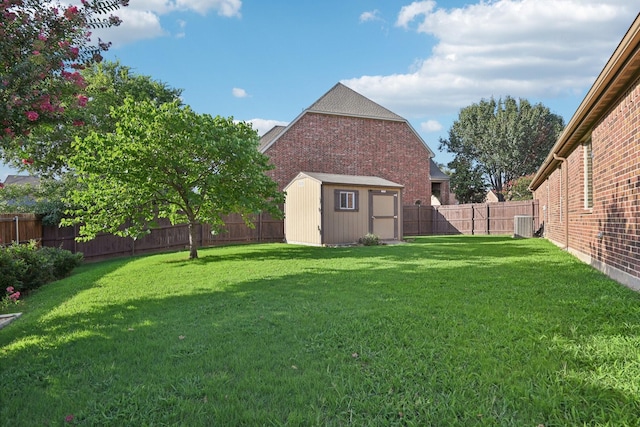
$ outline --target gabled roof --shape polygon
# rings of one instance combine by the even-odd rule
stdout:
[[[336,115],[403,122],[410,128],[418,140],[422,142],[430,157],[434,157],[434,153],[407,120],[374,102],[341,83],[338,83],[291,122],[283,130],[279,125],[273,128],[260,138],[259,150],[262,154],[281,137],[291,127],[303,116],[308,113]]]
[[[602,118],[637,79],[640,74],[640,14],[638,14],[627,32],[560,136],[543,163],[535,175],[529,188],[533,190],[537,189],[552,172],[558,167],[562,158],[566,158],[575,148],[579,144],[589,138],[592,130]]]
[[[450,181],[450,176],[441,171],[439,167],[437,165],[433,160],[434,159],[430,159],[430,178],[432,182]]]
[[[262,147],[269,145],[271,141],[277,137],[286,127],[280,125],[276,125],[261,137],[260,136],[260,141],[258,149],[261,152],[263,152]]]
[[[386,187],[403,188],[404,186],[379,177],[367,176],[359,176],[349,175],[333,174],[313,172],[300,172],[291,182],[287,187],[288,188],[293,182],[302,177],[309,177],[323,184],[333,184],[357,186],[378,187]]]
[[[338,83],[306,110],[309,112],[321,113],[380,119],[400,121],[406,121],[402,117],[392,112],[367,98],[351,89],[341,83]]]
[[[38,185],[40,182],[39,178],[33,176],[19,175],[8,175],[4,182],[4,186],[9,185],[23,185],[25,184]]]

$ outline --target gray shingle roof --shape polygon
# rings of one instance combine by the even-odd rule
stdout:
[[[277,125],[271,129],[261,136],[259,141],[258,151],[262,152],[265,147],[269,145],[269,143],[279,135],[287,126],[283,126]]]
[[[33,176],[19,175],[8,175],[4,182],[4,185],[21,185],[25,184],[38,185],[40,182],[39,178]]]
[[[381,106],[351,89],[341,83],[338,83],[306,110],[312,112],[353,116],[391,120],[406,121],[402,117]]]
[[[407,120],[374,102],[344,85],[342,83],[338,83],[284,128],[277,126],[272,129],[260,138],[259,150],[262,154],[272,145],[291,127],[302,117],[307,113],[328,114],[384,120],[404,122],[424,145],[425,149],[429,152],[430,156],[435,155],[432,151]]]
[[[446,174],[442,172],[435,162],[431,158],[430,161],[430,177],[431,181],[449,181],[450,177]]]
[[[359,176],[349,175],[333,174],[313,172],[301,172],[296,178],[305,175],[315,179],[323,183],[334,184],[339,184],[361,186],[392,187],[399,188],[403,188],[404,186],[379,177],[367,176]]]

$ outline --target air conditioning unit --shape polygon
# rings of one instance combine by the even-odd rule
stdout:
[[[532,216],[516,215],[514,218],[514,238],[529,238],[533,237],[534,233],[534,219]]]

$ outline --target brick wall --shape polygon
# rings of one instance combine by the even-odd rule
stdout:
[[[592,133],[594,182],[594,224],[603,235],[601,239],[590,239],[592,256],[602,262],[615,267],[627,273],[640,277],[640,119],[640,85],[637,81],[615,107],[598,124]]]
[[[604,269],[611,267],[640,280],[640,108],[640,86],[637,81],[614,107],[596,125],[591,133],[593,173],[593,209],[587,209],[584,205],[584,147],[578,144],[561,168],[568,168],[569,174],[568,192],[569,204],[569,249],[583,255],[593,264],[602,265]],[[558,167],[535,192],[534,197],[538,199],[543,207],[543,217],[546,237],[564,246],[566,242],[566,216],[564,201],[567,186],[562,175],[562,169]]]
[[[282,135],[265,153],[276,167],[270,174],[283,188],[300,172],[319,172],[352,175],[376,176],[404,185],[403,199],[405,204],[413,204],[416,200],[431,201],[431,186],[429,178],[429,152],[421,141],[407,124],[403,122],[321,114],[307,112]]]

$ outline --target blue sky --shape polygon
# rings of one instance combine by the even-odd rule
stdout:
[[[315,0],[130,0],[130,6],[117,12],[124,24],[96,35],[115,44],[104,57],[130,67],[138,74],[146,75],[183,90],[183,101],[198,112],[250,121],[261,134],[276,124],[288,124],[339,81],[407,119],[436,154],[436,161],[446,163],[452,156],[438,151],[438,139],[446,136],[460,109],[484,98],[510,96],[544,104],[568,122],[593,82],[639,12],[640,0],[499,0],[495,1]],[[0,181],[15,171],[0,165]]]

